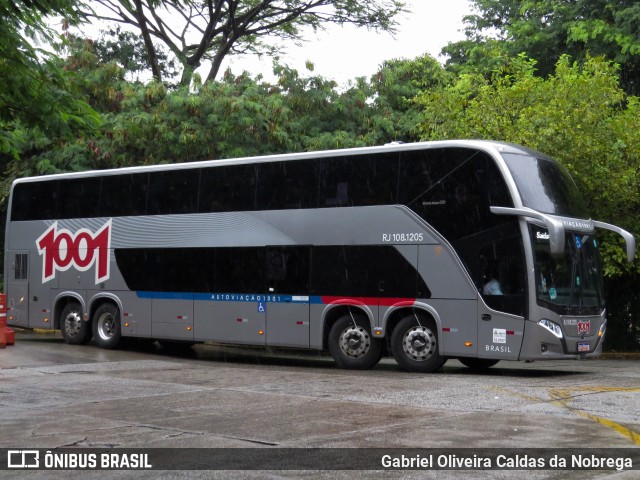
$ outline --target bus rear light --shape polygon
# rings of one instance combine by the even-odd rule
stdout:
[[[128,322],[124,324],[125,327],[129,327],[130,326]]]
[[[471,342],[464,342],[464,346],[467,347],[472,347],[473,345],[473,343]]]
[[[558,338],[562,338],[563,334],[560,326],[554,322],[551,321],[546,319],[543,319],[538,322],[538,326],[539,325],[551,332],[552,334]]]
[[[49,319],[45,317],[43,320],[44,323],[48,323],[49,321]]]
[[[188,331],[192,331],[192,327],[191,326],[187,326],[186,329]]]
[[[258,333],[260,335],[264,335],[264,331],[263,330],[259,330]]]

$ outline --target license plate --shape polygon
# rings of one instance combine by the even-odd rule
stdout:
[[[580,352],[589,352],[590,350],[590,343],[588,342],[579,342],[577,346],[577,351]]]

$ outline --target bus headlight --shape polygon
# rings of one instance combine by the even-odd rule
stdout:
[[[539,325],[545,328],[551,332],[552,334],[558,338],[562,338],[563,334],[560,326],[554,322],[551,321],[546,319],[543,319],[538,322],[538,326]]]

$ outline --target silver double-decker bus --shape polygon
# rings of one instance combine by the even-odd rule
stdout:
[[[341,368],[364,369],[374,366],[384,354],[391,355],[403,369],[418,372],[436,371],[451,357],[472,368],[487,368],[502,360],[573,359],[599,354],[607,325],[595,229],[613,230],[625,238],[629,262],[635,257],[635,237],[618,227],[592,220],[572,179],[558,162],[538,152],[515,145],[486,141],[444,141],[73,173],[18,179],[12,185],[7,214],[4,275],[11,326],[61,330],[66,343],[115,348],[125,336],[192,343],[206,342],[328,350]]]

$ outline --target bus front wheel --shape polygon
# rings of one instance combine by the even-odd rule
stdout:
[[[415,315],[409,315],[401,320],[393,331],[391,338],[391,347],[393,356],[402,369],[412,372],[430,373],[437,370],[445,363],[445,359],[439,354],[439,349],[437,333],[434,322],[423,317],[419,318]]]
[[[382,346],[380,340],[373,338],[368,324],[368,320],[361,316],[344,315],[337,320],[331,328],[328,340],[329,349],[332,356],[339,367],[347,369],[355,369],[362,370],[371,368],[378,363],[382,355]]]
[[[68,303],[63,309],[61,314],[60,327],[64,341],[68,344],[75,345],[80,345],[88,343],[91,339],[91,328],[88,321],[83,320],[82,315],[82,309],[79,303],[74,301]]]
[[[120,315],[119,310],[114,304],[106,303],[99,306],[94,313],[92,322],[93,328],[93,336],[97,345],[103,348],[112,349],[116,347],[120,340],[121,336]]]

